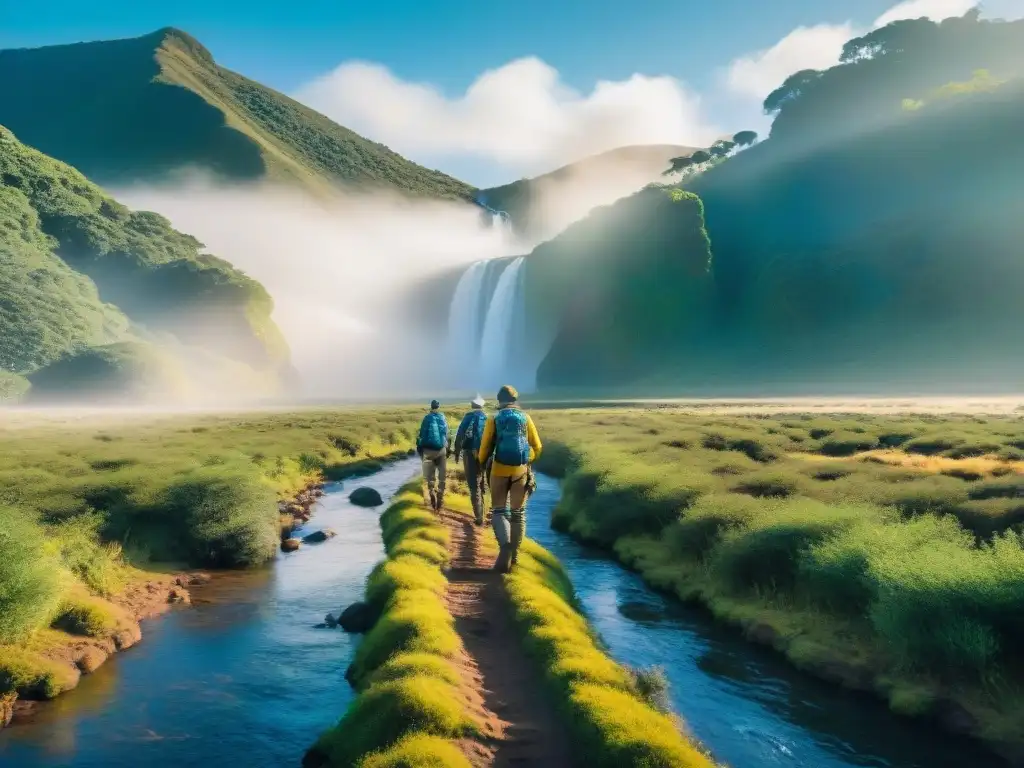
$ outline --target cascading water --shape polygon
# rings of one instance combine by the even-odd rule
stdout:
[[[483,310],[482,294],[487,267],[487,261],[479,261],[472,264],[463,274],[459,280],[449,308],[448,331],[449,361],[456,385],[465,383],[465,378],[475,376],[479,358],[481,317]]]
[[[480,350],[480,374],[483,386],[494,388],[501,385],[513,369],[512,361],[512,341],[522,289],[521,278],[521,270],[525,261],[524,257],[518,257],[509,264],[501,274],[487,310]]]

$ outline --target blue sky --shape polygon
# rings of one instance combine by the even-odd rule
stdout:
[[[869,27],[898,0],[631,0],[518,0],[514,4],[451,0],[442,3],[412,2],[181,0],[171,3],[51,0],[43,13],[31,4],[0,1],[0,49],[140,35],[164,26],[179,26],[206,44],[220,64],[303,99],[345,124],[423,162],[482,184],[541,170],[568,159],[567,148],[584,135],[596,138],[593,124],[618,123],[607,139],[692,141],[718,129],[734,131],[760,121],[757,104],[767,85],[805,60],[827,62],[841,37]],[[482,74],[528,56],[540,61],[511,70],[491,96],[536,105],[540,113],[521,128],[529,137],[513,150],[494,121],[483,120],[475,134],[452,139],[416,137],[417,123],[442,132],[453,115],[480,114],[484,107],[459,101]],[[669,81],[678,84],[680,104],[661,133],[637,125],[641,113],[648,123],[663,119],[653,102],[668,93]],[[908,0],[913,11],[959,13],[966,0]],[[607,99],[588,100],[598,80],[625,84],[637,73],[655,81],[632,82]],[[790,39],[774,59],[757,56]],[[798,41],[788,37],[801,26],[811,28]],[[374,68],[345,68],[355,61],[372,63]],[[990,0],[1013,8],[1024,0]],[[502,118],[508,126],[523,116],[513,113]],[[615,110],[634,112],[633,124]],[[402,90],[402,84],[417,84],[419,91]],[[379,104],[378,93],[397,101]],[[729,70],[747,57],[748,67]],[[342,66],[335,79],[323,79]]]

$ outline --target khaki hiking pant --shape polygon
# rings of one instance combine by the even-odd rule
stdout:
[[[474,517],[477,524],[484,524],[484,499],[485,473],[479,463],[478,457],[470,451],[465,451],[463,457],[463,466],[469,490]]]
[[[437,450],[424,449],[422,457],[422,471],[428,489],[432,494],[436,487],[442,497],[445,489],[447,464],[447,452],[445,448]]]
[[[497,476],[492,473],[490,480],[491,488],[492,525],[499,546],[499,555],[494,569],[504,572],[517,563],[518,551],[525,536],[526,518],[525,504],[528,498],[528,491],[532,484],[531,469],[524,467],[522,473],[511,476]]]

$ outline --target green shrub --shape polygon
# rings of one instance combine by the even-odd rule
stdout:
[[[953,513],[963,526],[980,537],[987,538],[994,534],[1005,531],[1011,527],[1024,523],[1024,499],[1017,499],[1002,497],[990,497],[992,498],[972,499],[959,505]]]
[[[471,733],[473,724],[464,711],[462,703],[450,684],[429,676],[410,676],[372,685],[359,695],[336,727],[318,741],[317,749],[328,756],[332,765],[351,766],[360,764],[361,759],[390,748],[404,737],[413,734],[425,734],[453,739]]]
[[[118,618],[109,608],[97,600],[78,597],[65,599],[61,604],[52,625],[56,628],[72,634],[90,637],[107,637],[116,630],[118,625]]]
[[[800,554],[808,547],[877,513],[874,508],[855,506],[829,506],[810,499],[796,499],[767,504],[742,527],[733,529],[724,534],[711,552],[710,562],[715,576],[734,589],[763,588],[783,590],[792,590],[798,570]]]
[[[51,528],[50,532],[58,545],[61,557],[66,567],[83,581],[93,591],[102,595],[109,595],[120,590],[125,582],[125,571],[119,546],[115,544],[105,544],[101,542],[100,531],[104,522],[102,516],[85,514],[66,520]]]
[[[937,541],[930,546],[907,551],[881,553],[872,559],[871,576],[876,583],[877,596],[870,613],[873,625],[905,665],[923,667],[946,665],[982,671],[990,667],[1002,652],[1016,648],[1024,637],[1024,617],[1020,609],[1024,595],[1024,550],[1020,537],[1006,536],[995,539],[991,545],[976,547],[969,541]]]
[[[962,482],[953,478],[933,476],[902,483],[897,483],[879,494],[879,502],[895,507],[907,516],[929,513],[938,514],[953,514],[960,504],[968,499],[968,490]]]
[[[969,544],[971,539],[952,517],[923,516],[904,523],[878,525],[887,519],[881,510],[866,510],[863,519],[836,534],[814,543],[801,555],[799,566],[800,586],[818,604],[837,612],[858,616],[865,616],[880,586],[871,574],[871,559],[878,557],[899,557],[918,549],[927,549],[940,543]]]
[[[78,674],[75,668],[14,646],[0,646],[0,693],[15,692],[22,698],[29,700],[51,699],[75,686],[78,681]]]
[[[1011,498],[1024,499],[1024,475],[982,483],[972,486],[967,493],[971,499]]]
[[[16,642],[48,623],[58,606],[62,589],[60,562],[52,553],[52,548],[47,546],[42,530],[25,516],[24,511],[0,506],[0,644]]]
[[[273,492],[250,473],[218,467],[200,469],[183,476],[172,484],[163,495],[160,514],[177,532],[183,543],[189,562],[206,566],[235,567],[260,564],[274,557],[279,540],[278,513]]]
[[[702,442],[703,447],[711,450],[724,451],[739,451],[755,461],[766,463],[774,461],[778,458],[776,453],[760,441],[746,435],[719,432],[707,433]]]
[[[968,443],[959,445],[944,452],[943,455],[949,458],[956,459],[960,459],[976,457],[998,452],[1002,449],[1001,445],[993,443]]]
[[[830,435],[827,439],[822,441],[818,451],[822,454],[829,456],[848,456],[874,449],[879,445],[874,436],[858,434],[851,432],[841,432]]]
[[[774,472],[764,472],[748,476],[732,487],[734,492],[761,498],[785,498],[797,494],[800,488],[800,482],[797,476],[778,471]]]
[[[953,438],[941,436],[924,436],[904,443],[903,448],[908,453],[926,455],[936,455],[952,449],[963,442],[963,438]]]
[[[834,465],[814,469],[810,475],[816,480],[824,482],[834,481],[853,474],[855,470],[849,467]]]
[[[457,746],[449,740],[435,736],[420,734],[413,734],[402,739],[392,747],[382,752],[370,754],[358,764],[360,768],[472,768],[471,763]]]
[[[914,434],[909,432],[898,432],[884,432],[879,435],[878,444],[884,448],[896,448],[901,446],[914,437]]]
[[[728,530],[741,527],[759,513],[761,505],[751,497],[733,494],[709,494],[696,501],[698,502],[665,531],[665,537],[674,551],[682,556],[699,559],[704,557],[717,542],[721,535]]]

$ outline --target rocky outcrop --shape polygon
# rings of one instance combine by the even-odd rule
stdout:
[[[279,513],[282,519],[282,539],[290,537],[294,530],[311,519],[313,505],[324,495],[323,484],[318,482],[304,489],[291,500],[280,501],[278,505]]]
[[[314,532],[313,532],[303,537],[302,540],[305,543],[321,543],[337,535],[333,529],[329,528],[325,528]]]
[[[366,632],[373,626],[375,619],[374,612],[369,604],[362,602],[355,602],[344,610],[339,618],[337,623],[345,632],[362,634]]]
[[[375,489],[368,487],[360,487],[353,491],[349,496],[349,501],[356,506],[367,507],[376,507],[383,504],[383,500],[379,492]]]

